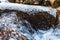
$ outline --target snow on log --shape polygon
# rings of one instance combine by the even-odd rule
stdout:
[[[30,13],[39,12],[43,12],[44,11],[49,13],[55,17],[56,17],[56,10],[52,8],[48,7],[40,6],[28,5],[23,4],[11,3],[0,3],[0,9],[3,10],[7,9],[12,10],[16,10],[25,12]]]

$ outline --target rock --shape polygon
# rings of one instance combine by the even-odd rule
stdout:
[[[46,12],[42,12],[34,13],[34,15],[32,14],[28,15],[30,14],[25,12],[19,11],[17,11],[15,10],[18,18],[19,17],[21,18],[18,20],[24,19],[22,20],[27,20],[35,30],[39,29],[43,30],[47,30],[53,27],[53,24],[55,27],[58,23],[58,19],[56,18],[52,15]],[[2,11],[5,12],[11,12],[11,10],[4,10],[6,11]],[[25,24],[24,21],[23,23]]]
[[[30,22],[30,23],[35,30],[41,29],[42,30],[47,30],[51,28],[53,28],[53,24],[55,27],[58,23],[57,24],[57,19],[53,16],[46,12],[37,12],[39,13],[35,13],[35,15],[32,14],[28,16],[27,21]]]
[[[55,27],[58,23],[58,19],[56,18],[52,15],[46,12],[40,12],[32,14],[29,15],[28,13],[20,11],[21,12],[17,12],[17,16],[22,18],[23,20],[27,20],[35,30],[39,29],[43,30],[47,30],[53,27],[53,24]],[[23,23],[25,24],[24,21]]]
[[[30,15],[25,12],[19,11],[17,12],[17,16],[22,18],[25,19]]]

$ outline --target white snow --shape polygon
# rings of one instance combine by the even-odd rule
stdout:
[[[0,9],[2,10],[6,9],[13,10],[17,10],[29,13],[29,14],[32,13],[42,11],[48,12],[49,13],[55,17],[56,17],[56,10],[52,8],[48,7],[40,6],[28,5],[23,4],[11,3],[0,3]]]
[[[18,39],[11,38],[8,40],[16,40]]]
[[[0,0],[2,4],[3,2],[7,3],[9,1],[7,0]]]

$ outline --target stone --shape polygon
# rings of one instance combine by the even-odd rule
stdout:
[[[55,27],[58,23],[57,20],[59,19],[57,19],[53,16],[46,12],[37,12],[39,13],[35,13],[35,15],[32,14],[28,16],[27,20],[35,30],[41,29],[42,30],[47,30],[51,28],[53,28],[53,24]]]

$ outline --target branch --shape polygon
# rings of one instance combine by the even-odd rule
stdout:
[[[56,17],[56,10],[52,8],[41,6],[28,5],[23,4],[11,3],[0,3],[0,9],[3,10],[7,9],[10,10],[16,10],[25,12],[29,13],[40,12],[38,11],[42,12],[45,11],[43,12],[48,12],[49,13],[55,17]]]

